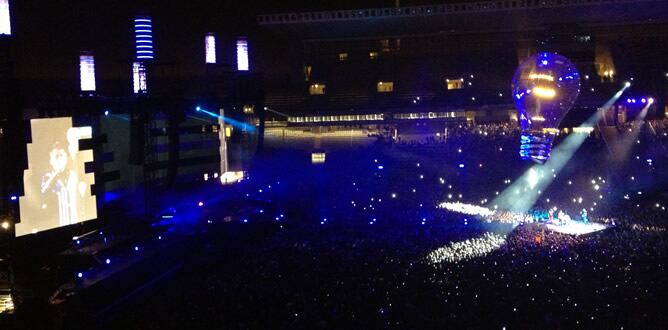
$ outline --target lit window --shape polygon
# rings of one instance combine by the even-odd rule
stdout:
[[[388,52],[390,51],[389,44],[389,40],[387,39],[382,39],[384,40],[380,40],[380,42],[381,48],[383,52]]]
[[[464,79],[462,78],[458,79],[446,79],[447,89],[450,90],[462,89],[464,85]]]
[[[324,95],[325,93],[325,89],[326,85],[322,84],[311,84],[309,88],[309,94],[312,95]]]
[[[326,158],[326,154],[323,152],[312,152],[312,163],[315,164],[320,164],[325,163]]]
[[[346,61],[348,58],[348,53],[339,53],[338,55],[339,61]]]
[[[377,87],[377,92],[382,93],[394,92],[393,91],[393,82],[384,82],[380,81],[382,82],[378,82]]]
[[[378,58],[378,52],[370,52],[369,55],[370,60],[374,60]]]

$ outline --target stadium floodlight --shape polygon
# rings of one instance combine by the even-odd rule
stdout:
[[[216,44],[215,35],[212,33],[208,33],[205,37],[205,63],[210,64],[215,64],[216,62]]]
[[[80,88],[82,92],[95,92],[96,88],[95,75],[95,71],[94,56],[92,52],[85,51],[80,53]]]
[[[0,35],[11,35],[11,24],[9,4],[9,0],[0,0]]]
[[[136,45],[136,59],[140,61],[153,60],[154,58],[153,42],[152,25],[152,20],[150,16],[136,16],[134,20],[135,43]]]
[[[236,44],[237,66],[237,71],[249,71],[248,43],[245,37],[238,37]]]

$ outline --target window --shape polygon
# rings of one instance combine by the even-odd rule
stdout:
[[[309,88],[309,94],[312,95],[324,95],[325,93],[325,87],[327,87],[323,84],[311,84]]]
[[[320,164],[325,163],[326,158],[326,154],[323,152],[313,152],[312,155],[312,163],[315,164]]]
[[[339,53],[338,55],[339,61],[346,61],[348,58],[348,53]]]
[[[374,60],[378,58],[378,52],[370,52],[369,54],[369,58],[370,60]]]
[[[462,89],[464,85],[464,79],[462,78],[458,79],[454,79],[456,80],[450,79],[446,79],[447,89],[450,90]]]
[[[387,39],[382,39],[384,40],[380,40],[380,45],[383,52],[388,52],[390,51],[389,44],[389,40]]]
[[[386,93],[393,92],[393,82],[384,82],[380,81],[382,82],[378,82],[377,87],[377,92],[382,93]]]

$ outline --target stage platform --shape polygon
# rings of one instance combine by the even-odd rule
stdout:
[[[578,235],[587,234],[603,230],[609,228],[606,225],[598,223],[593,222],[585,223],[577,221],[570,221],[564,225],[548,224],[544,225],[549,229],[561,233],[573,235]]]

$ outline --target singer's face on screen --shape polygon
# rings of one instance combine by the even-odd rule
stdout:
[[[60,173],[64,171],[67,165],[68,160],[66,151],[61,148],[55,148],[50,151],[50,164],[56,173]]]

